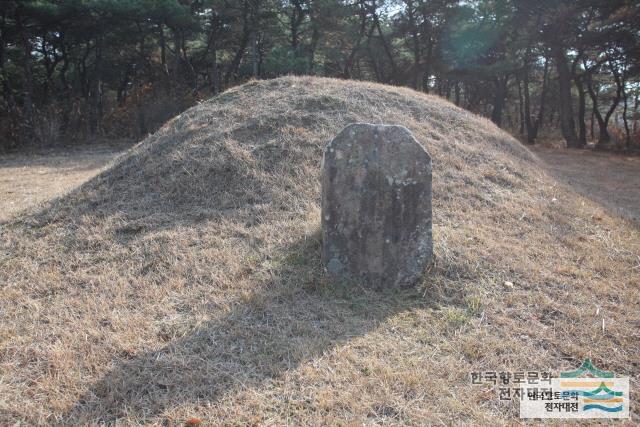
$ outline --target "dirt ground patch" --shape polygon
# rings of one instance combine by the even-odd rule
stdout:
[[[611,212],[640,222],[640,157],[585,150],[575,150],[535,147],[533,151],[543,160],[549,170],[556,178],[565,183],[584,196],[604,206]]]
[[[100,170],[131,144],[113,144],[85,145],[71,148],[67,147],[57,148],[27,153],[23,152],[7,154],[0,156],[0,221],[5,221],[15,216],[20,212],[37,204],[62,195],[71,189],[76,187],[97,174]]]

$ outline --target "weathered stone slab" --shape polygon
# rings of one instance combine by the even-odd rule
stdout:
[[[325,147],[322,170],[322,210],[323,262],[329,274],[342,278],[361,280],[365,285],[379,289],[410,285],[416,281],[433,257],[432,227],[431,160],[430,156],[405,127],[367,124],[350,124]]]

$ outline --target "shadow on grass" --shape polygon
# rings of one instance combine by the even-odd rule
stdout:
[[[134,143],[122,143],[115,145],[101,145],[97,147],[90,145],[81,145],[77,147],[69,147],[41,148],[33,152],[25,151],[21,151],[5,153],[0,153],[0,169],[7,168],[34,168],[41,167],[64,171],[61,173],[76,172],[82,172],[94,170],[105,165],[132,146]]]
[[[149,422],[181,404],[197,403],[211,405],[228,394],[257,387],[271,380],[277,380],[283,373],[327,352],[345,342],[374,330],[379,324],[394,314],[426,305],[424,297],[418,288],[374,293],[354,284],[324,283],[321,267],[319,235],[313,234],[296,242],[272,258],[269,277],[256,280],[258,290],[249,296],[235,301],[230,309],[199,326],[188,335],[154,351],[120,359],[115,367],[78,400],[74,408],[63,417],[66,424],[91,422],[114,424],[120,419]],[[266,275],[263,271],[254,274]]]
[[[179,131],[156,134],[140,147],[124,154],[116,163],[68,193],[50,200],[42,208],[19,219],[37,228],[60,221],[79,223],[101,222],[103,231],[113,232],[122,244],[126,244],[132,239],[160,229],[171,229],[217,218],[236,218],[265,215],[260,209],[274,201],[282,205],[287,201],[282,188],[265,179],[264,174],[283,169],[288,165],[302,164],[308,161],[304,150],[290,150],[286,148],[256,148],[249,161],[238,153],[235,144],[226,142],[228,138],[246,138],[243,127],[226,133],[209,126],[192,130],[182,129],[189,126],[189,116],[178,118],[175,125]],[[309,191],[300,180],[300,188],[285,188],[285,194]],[[110,220],[127,226],[123,229],[103,229]],[[311,146],[317,159],[321,158],[320,145]],[[17,220],[8,220],[0,223],[4,226]]]

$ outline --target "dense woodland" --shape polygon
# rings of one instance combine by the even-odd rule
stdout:
[[[253,78],[264,79],[292,73],[366,80],[411,87],[424,92],[438,94],[467,109],[490,117],[495,123],[520,135],[525,142],[534,144],[542,130],[557,130],[569,147],[583,147],[592,142],[601,148],[637,149],[639,145],[638,102],[640,91],[640,2],[620,0],[146,0],[27,0],[1,1],[0,42],[0,147],[13,148],[32,143],[44,144],[112,138],[139,138],[192,104]]]

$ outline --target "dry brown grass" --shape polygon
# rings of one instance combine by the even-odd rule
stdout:
[[[60,147],[5,154],[0,157],[0,221],[6,221],[23,211],[51,198],[59,196],[79,185],[99,173],[101,169],[117,156],[119,152],[126,149],[131,144],[123,143],[117,144],[93,144],[89,146],[81,146],[73,149]]]
[[[552,149],[533,145],[533,150],[543,161],[545,165],[554,175],[586,197],[598,202],[613,212],[624,217],[640,222],[640,156],[607,152],[588,149]]]
[[[345,425],[510,424],[517,418],[517,404],[501,404],[493,392],[469,385],[471,370],[557,370],[573,368],[588,356],[601,368],[632,376],[632,388],[638,390],[640,310],[640,233],[636,225],[608,214],[603,208],[560,185],[544,172],[537,158],[492,124],[437,98],[405,89],[335,80],[292,77],[243,85],[186,111],[132,150],[121,161],[74,192],[19,219],[2,224],[0,255],[0,424],[181,424],[193,416],[208,424],[255,425]],[[384,294],[330,282],[321,273],[319,232],[319,168],[322,146],[349,122],[398,123],[410,128],[434,158],[434,242],[437,262],[414,291]]]

